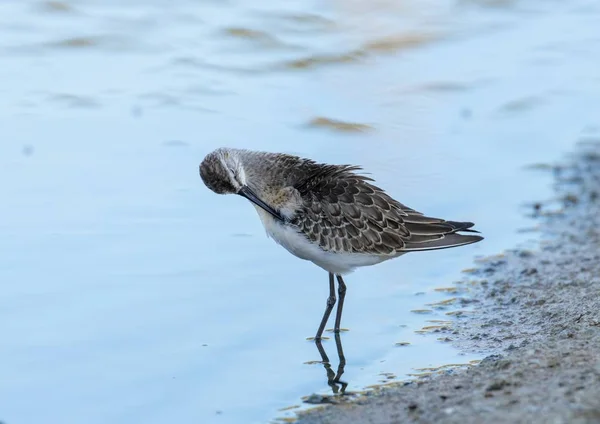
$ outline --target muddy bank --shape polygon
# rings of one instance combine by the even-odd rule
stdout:
[[[476,284],[471,298],[475,311],[457,320],[446,335],[448,340],[462,350],[482,352],[488,355],[480,364],[465,370],[457,370],[380,390],[358,397],[337,397],[334,404],[313,409],[300,414],[298,424],[330,423],[389,423],[404,422],[445,423],[516,422],[600,423],[600,198],[600,144],[590,143],[578,147],[578,153],[559,166],[548,166],[556,185],[556,199],[532,205],[532,212],[539,215],[540,242],[535,250],[513,250],[487,260],[464,284]]]

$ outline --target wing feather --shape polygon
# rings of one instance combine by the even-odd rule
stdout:
[[[305,163],[306,169],[294,183],[294,187],[301,195],[302,205],[293,221],[308,238],[326,251],[392,255],[409,251],[439,249],[473,243],[483,238],[479,236],[458,234],[457,231],[474,231],[469,229],[474,223],[449,221],[426,216],[408,207],[393,199],[380,188],[370,183],[373,179],[355,172],[361,170],[359,166],[345,165],[332,165],[318,164],[312,161]]]

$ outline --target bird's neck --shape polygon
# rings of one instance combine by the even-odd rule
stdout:
[[[240,158],[244,173],[245,182],[260,199],[279,212],[286,220],[290,220],[294,217],[302,202],[300,195],[296,189],[289,185],[286,173],[286,167],[273,154],[257,152],[245,152]]]

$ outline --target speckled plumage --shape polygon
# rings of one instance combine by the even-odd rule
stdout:
[[[477,241],[471,236],[461,236],[454,232],[472,227],[472,223],[458,223],[427,217],[393,199],[381,189],[371,183],[372,179],[355,173],[361,168],[350,166],[314,165],[320,168],[315,174],[310,174],[294,187],[299,190],[303,201],[302,206],[292,223],[298,226],[307,237],[325,250],[336,252],[346,252],[391,255],[409,251],[435,249],[463,244],[468,241]]]
[[[301,199],[295,210],[286,217],[285,224],[293,226],[313,243],[317,244],[323,250],[336,253],[358,253],[395,256],[400,253],[418,250],[429,250],[457,246],[478,241],[482,238],[474,235],[460,235],[457,231],[466,230],[474,225],[469,222],[455,222],[425,216],[393,199],[380,188],[372,184],[373,179],[357,173],[361,168],[357,166],[320,164],[312,160],[289,155],[241,150],[229,150],[238,154],[245,172],[247,184],[265,201],[276,208],[284,206],[290,191]],[[287,189],[286,196],[281,195],[282,189]],[[210,162],[204,161],[207,172]],[[207,176],[205,182],[212,179]]]
[[[240,194],[253,202],[269,235],[294,255],[312,262],[330,272],[330,290],[333,290],[333,274],[338,275],[339,286],[345,288],[340,276],[358,267],[372,265],[414,251],[441,249],[474,243],[481,240],[482,236],[459,234],[460,231],[473,232],[471,222],[455,222],[426,216],[396,201],[374,184],[371,178],[357,172],[361,170],[359,166],[321,164],[312,160],[285,154],[221,148],[207,155],[200,166],[200,175],[207,187],[219,194]],[[335,325],[339,330],[339,317]],[[338,306],[338,316],[342,312]],[[323,321],[318,336],[322,331]]]

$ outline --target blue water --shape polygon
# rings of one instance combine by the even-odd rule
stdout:
[[[533,226],[522,205],[551,196],[548,176],[526,170],[528,164],[558,160],[581,136],[595,134],[600,90],[598,73],[600,5],[592,1],[553,2],[531,1],[495,2],[291,1],[277,4],[242,1],[95,1],[49,2],[4,0],[0,5],[0,369],[0,419],[8,424],[61,423],[258,423],[293,414],[278,409],[301,403],[302,395],[331,393],[322,364],[305,364],[320,357],[313,343],[304,340],[315,332],[327,298],[327,274],[310,263],[296,259],[267,238],[252,207],[236,196],[216,196],[203,186],[196,169],[205,154],[222,145],[293,153],[326,162],[362,164],[393,197],[432,216],[475,221],[487,240],[469,247],[410,255],[350,274],[343,325],[351,330],[341,336],[347,361],[344,377],[350,392],[381,381],[380,372],[392,372],[400,381],[419,368],[467,362],[477,356],[463,355],[433,336],[414,333],[434,319],[448,320],[451,307],[425,314],[410,312],[453,296],[436,290],[462,278],[461,270],[473,266],[473,256],[495,254],[533,236],[517,230]],[[347,131],[309,124],[318,117],[366,125],[365,131]],[[335,344],[324,343],[336,369]]]

